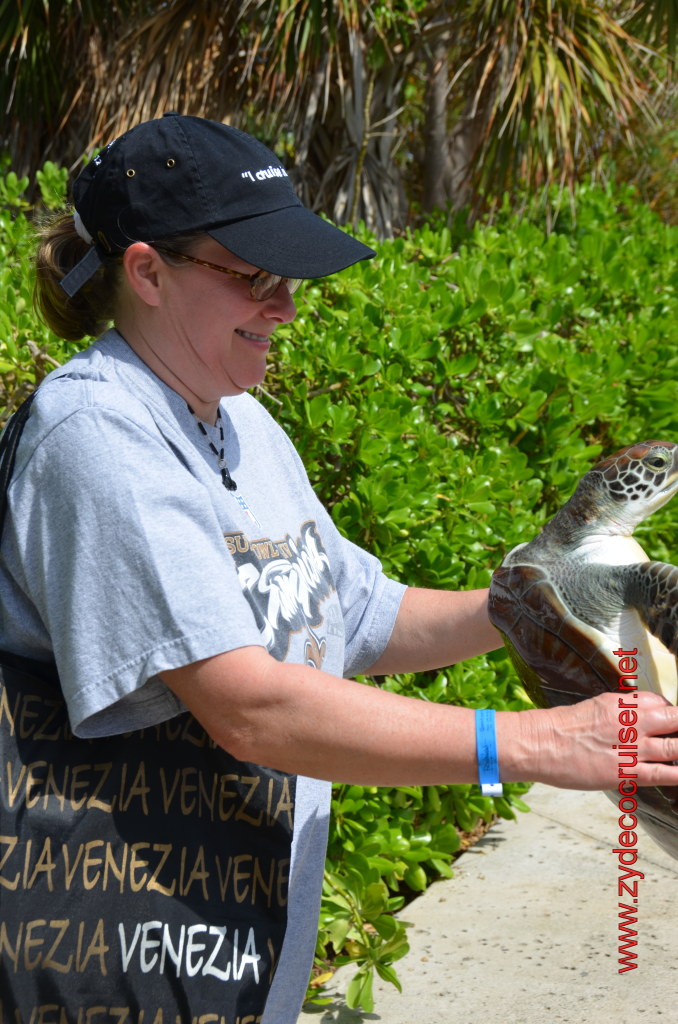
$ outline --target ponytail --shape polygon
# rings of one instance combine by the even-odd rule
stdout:
[[[108,327],[113,318],[120,280],[121,266],[119,256],[107,258],[93,276],[72,298],[60,287],[60,282],[66,275],[87,253],[89,246],[76,232],[72,215],[66,212],[42,227],[36,257],[36,278],[34,290],[34,304],[40,316],[57,335],[65,340],[76,341],[86,336],[96,337]]]

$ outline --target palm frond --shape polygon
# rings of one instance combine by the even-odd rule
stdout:
[[[520,179],[535,187],[557,181],[563,186],[575,183],[585,154],[595,147],[598,137],[612,126],[632,145],[638,116],[651,120],[649,49],[598,5],[586,0],[570,0],[556,5],[547,0],[537,0],[529,4],[508,0],[487,0],[476,4],[474,50],[460,77],[470,101],[463,116],[476,141],[472,167],[479,191],[496,194],[504,184]],[[470,90],[469,77],[476,81]]]

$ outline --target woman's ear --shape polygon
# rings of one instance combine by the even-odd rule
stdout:
[[[160,286],[163,270],[166,265],[157,251],[149,244],[142,242],[135,242],[125,250],[122,260],[126,278],[130,287],[147,305],[157,307],[160,303]]]

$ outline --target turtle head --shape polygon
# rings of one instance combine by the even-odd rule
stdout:
[[[589,521],[597,520],[601,526],[606,525],[609,532],[629,534],[647,517],[665,504],[678,491],[678,443],[650,440],[626,447],[601,461],[583,477],[572,500],[587,504],[590,515]]]

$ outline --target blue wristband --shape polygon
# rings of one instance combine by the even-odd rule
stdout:
[[[475,713],[476,735],[476,745],[479,782],[483,796],[503,796],[503,787],[499,779],[499,771],[496,738],[495,711],[491,709],[478,709]]]

